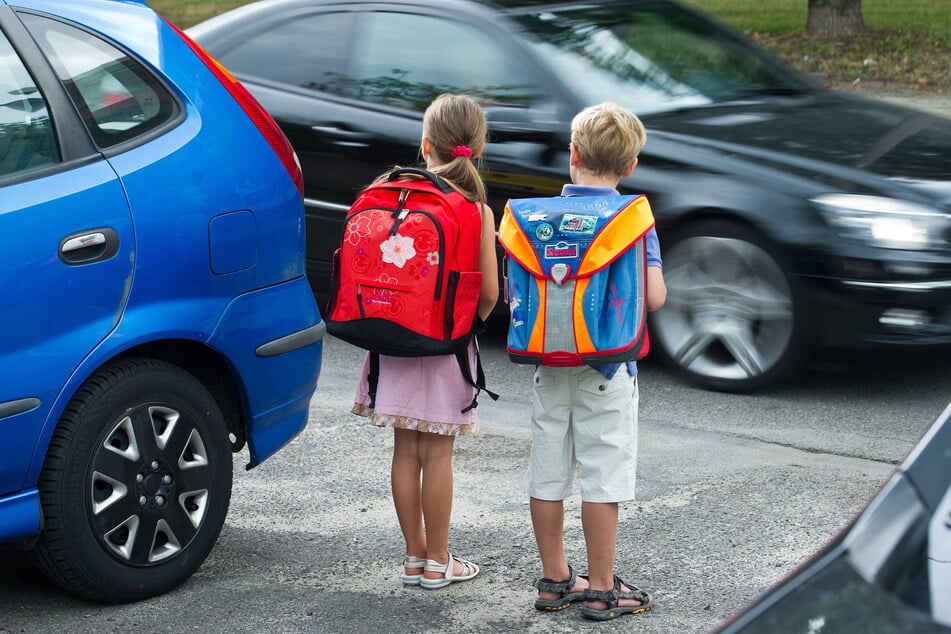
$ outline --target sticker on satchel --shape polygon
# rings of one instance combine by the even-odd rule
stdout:
[[[555,244],[545,246],[544,255],[544,259],[562,259],[577,258],[579,253],[579,248],[578,244],[561,241]]]
[[[597,217],[593,216],[573,214],[565,214],[562,219],[559,228],[560,231],[565,233],[586,234],[593,234],[595,230],[597,222]]]

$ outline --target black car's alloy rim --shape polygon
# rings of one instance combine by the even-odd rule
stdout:
[[[656,327],[656,336],[680,367],[699,375],[718,379],[743,380],[758,377],[777,365],[785,353],[794,329],[794,309],[791,289],[776,261],[759,246],[741,239],[711,236],[696,236],[677,243],[665,256],[665,276],[668,289],[667,301]]]

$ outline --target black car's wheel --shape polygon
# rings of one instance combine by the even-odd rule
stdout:
[[[229,506],[232,482],[232,462],[227,429],[216,401],[194,377],[174,366],[153,360],[138,359],[119,362],[99,372],[81,388],[65,411],[51,441],[39,483],[44,519],[43,531],[34,549],[35,559],[48,578],[69,591],[91,599],[109,602],[133,601],[164,593],[182,583],[204,561],[218,536]]]
[[[663,246],[664,274],[668,292],[666,305],[651,317],[651,347],[688,380],[705,388],[729,391],[745,391],[765,386],[796,374],[804,357],[801,342],[803,326],[798,292],[784,265],[764,239],[745,227],[724,221],[708,221],[692,225],[670,236]]]

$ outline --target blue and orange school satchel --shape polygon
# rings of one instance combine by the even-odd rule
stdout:
[[[506,205],[499,229],[499,240],[505,251],[503,268],[505,298],[511,310],[507,344],[510,359],[515,362],[559,367],[631,361],[644,356],[648,350],[646,294],[646,234],[655,225],[648,199],[642,195],[537,198],[510,200]]]

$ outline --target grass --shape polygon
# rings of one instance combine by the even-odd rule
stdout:
[[[248,4],[250,0],[148,0],[150,5],[158,12],[171,21],[182,28],[187,28],[197,23],[238,6]]]
[[[799,70],[824,76],[830,85],[861,87],[865,86],[951,92],[951,21],[948,17],[948,0],[862,0],[863,18],[868,32],[860,36],[845,38],[814,38],[804,34],[808,3],[804,0],[682,0],[750,37]],[[245,3],[249,0],[151,0],[151,5],[170,20],[184,28]]]
[[[945,92],[951,90],[951,21],[948,17],[948,0],[862,0],[863,20],[867,28],[866,35],[844,38],[811,38],[804,33],[808,3],[804,0],[683,0],[689,4],[717,18],[750,37],[798,69],[825,76],[834,85],[869,85]]]

